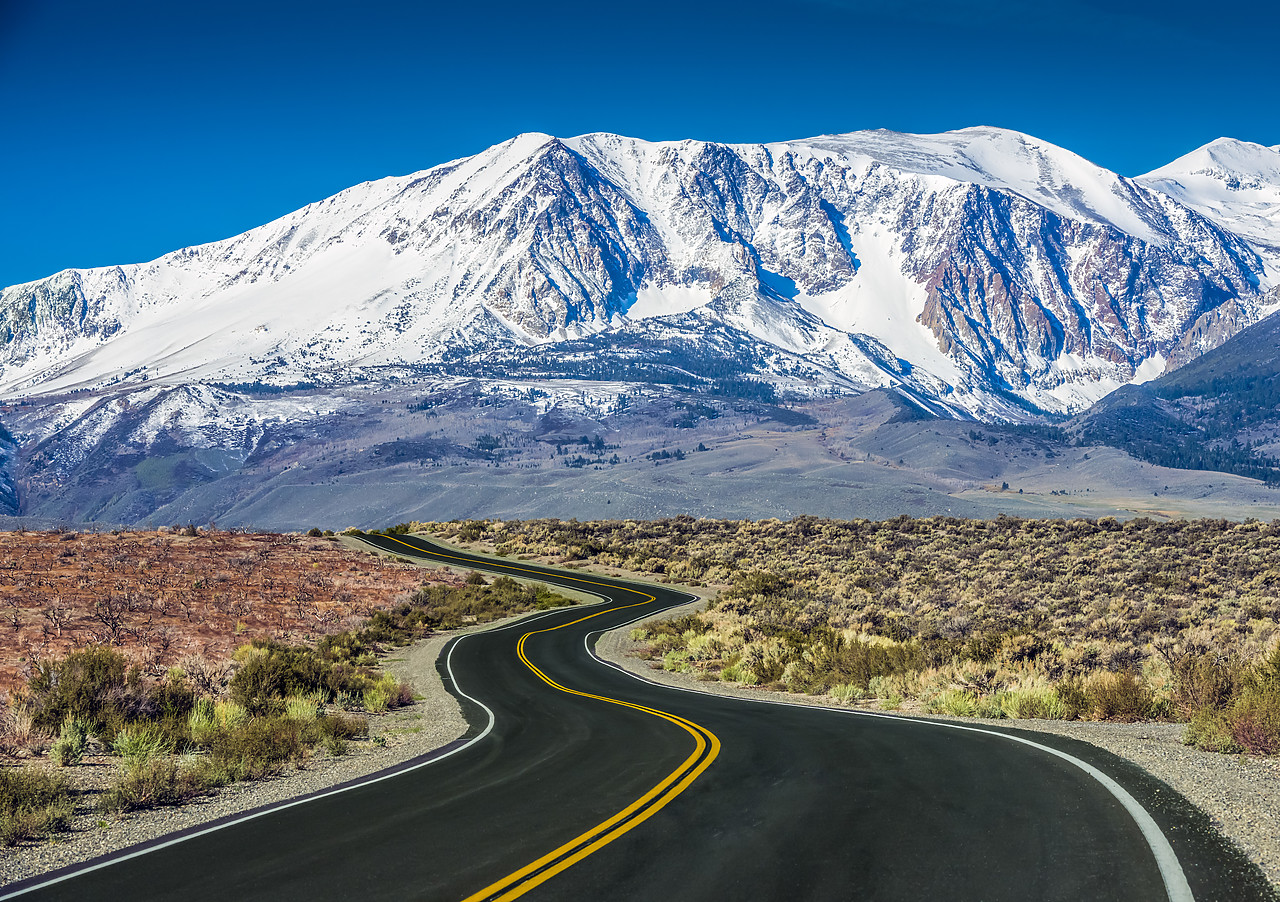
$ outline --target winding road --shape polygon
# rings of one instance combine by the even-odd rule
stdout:
[[[1213,830],[1207,819],[1168,787],[1114,756],[1066,738],[993,727],[729,698],[660,687],[603,663],[591,651],[595,635],[690,599],[674,590],[466,554],[415,537],[366,537],[390,551],[583,589],[603,597],[601,605],[557,610],[451,642],[441,660],[442,676],[461,701],[471,727],[467,736],[407,768],[296,804],[266,810],[0,891],[27,899],[110,900],[490,900],[1052,900],[1245,900],[1274,898],[1263,875]]]

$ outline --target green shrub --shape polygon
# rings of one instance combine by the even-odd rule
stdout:
[[[238,731],[249,719],[249,715],[244,707],[230,700],[220,700],[215,703],[208,699],[202,699],[197,702],[188,718],[188,728],[192,744],[201,748],[210,748],[219,737],[225,733]]]
[[[938,693],[925,701],[924,707],[925,713],[972,717],[976,716],[979,709],[978,699],[975,693],[969,691],[949,689]]]
[[[165,757],[139,761],[122,769],[111,786],[98,800],[99,810],[112,812],[136,810],[178,804],[186,799],[179,790],[178,767],[172,758]]]
[[[1009,690],[998,694],[998,703],[1005,716],[1016,719],[1050,719],[1057,720],[1068,719],[1071,713],[1070,708],[1055,689],[1047,687]]]
[[[955,716],[988,718],[997,719],[1006,716],[998,699],[968,690],[947,689],[926,698],[924,706],[926,713],[943,714]]]
[[[231,780],[257,779],[277,773],[285,763],[303,760],[309,745],[303,724],[278,716],[264,716],[249,719],[236,728],[219,731],[212,739],[210,750],[213,760],[224,767]]]
[[[291,696],[285,700],[285,715],[291,719],[304,722],[314,721],[323,711],[324,698],[322,692],[315,692],[304,695]]]
[[[258,716],[277,712],[283,708],[282,700],[287,696],[300,694],[324,688],[327,674],[320,657],[311,649],[299,646],[288,646],[267,640],[256,640],[252,644],[240,647],[235,656],[241,665],[229,683],[231,698],[253,715]]]
[[[380,713],[385,712],[388,708],[389,700],[389,696],[386,690],[380,685],[373,685],[366,689],[363,694],[363,708],[371,713]]]
[[[62,725],[59,735],[50,748],[50,755],[55,764],[60,767],[66,767],[80,763],[86,750],[89,732],[89,725],[84,719],[68,716]]]
[[[196,702],[188,718],[188,728],[193,744],[203,747],[207,747],[219,725],[216,718],[214,702],[209,699],[201,699]]]
[[[1242,747],[1236,742],[1227,723],[1224,712],[1204,707],[1194,714],[1187,725],[1183,740],[1184,744],[1196,747],[1208,751],[1223,753],[1237,753],[1243,751]]]
[[[677,672],[687,672],[692,669],[689,663],[690,659],[690,655],[687,651],[680,649],[671,649],[664,654],[663,659],[663,669],[668,671]]]
[[[166,675],[164,681],[152,688],[149,694],[156,711],[156,716],[178,720],[186,718],[192,709],[197,699],[196,691],[187,683],[185,675],[180,668],[171,668]]]
[[[123,763],[127,767],[144,764],[158,758],[167,757],[173,754],[174,748],[170,739],[163,730],[152,726],[134,726],[125,728],[118,732],[112,744],[113,753],[123,759]]]
[[[153,716],[157,711],[157,705],[142,685],[140,670],[129,667],[123,655],[109,648],[96,646],[69,653],[63,660],[42,662],[38,671],[31,676],[19,702],[20,708],[30,716],[35,729],[51,734],[70,717],[83,719],[93,730],[112,726],[128,720]]]
[[[852,704],[865,698],[867,693],[862,687],[850,683],[837,685],[830,690],[830,694],[833,699],[844,704]]]
[[[75,807],[69,782],[63,774],[43,772],[32,768],[11,769],[0,769],[0,845],[11,846],[23,841],[39,839],[53,833],[68,830]]]

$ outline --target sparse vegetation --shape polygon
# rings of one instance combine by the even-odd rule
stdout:
[[[300,642],[354,626],[401,594],[414,592],[423,582],[425,571],[345,548],[322,537],[227,532],[189,526],[158,532],[77,533],[67,532],[10,532],[0,536],[0,690],[15,692],[44,663],[92,645],[113,646],[140,668],[141,675],[157,680],[169,669],[196,655],[209,660],[222,660],[241,644],[255,638]],[[39,729],[57,731],[62,720]],[[447,573],[433,577],[450,583]]]
[[[553,520],[420,524],[438,536],[479,543],[500,553],[590,562],[671,580],[724,587],[706,612],[656,624],[639,637],[654,663],[711,678],[891,707],[910,703],[922,711],[987,716],[1114,720],[1177,719],[1189,722],[1187,740],[1203,747],[1272,754],[1280,750],[1280,523],[1224,521],[956,519],[943,517],[843,522],[804,517],[789,521],[711,521],[683,517],[657,521],[562,522]]]
[[[0,752],[48,752],[52,762],[70,770],[93,750],[115,756],[118,769],[109,787],[97,795],[96,808],[106,813],[181,804],[231,782],[264,778],[306,760],[318,746],[335,755],[347,753],[351,741],[369,734],[365,714],[377,714],[413,703],[413,688],[378,669],[378,654],[443,629],[571,602],[540,587],[529,587],[504,577],[491,582],[474,572],[458,585],[422,584],[411,594],[401,595],[389,610],[375,610],[355,628],[333,633],[307,645],[260,636],[238,646],[228,666],[196,655],[158,674],[150,673],[117,648],[97,644],[40,663],[10,704],[0,696]],[[73,796],[50,795],[61,783],[37,777],[37,768],[2,770],[7,808],[2,832],[6,843],[33,839],[66,825],[74,809]]]
[[[74,809],[74,801],[69,781],[64,774],[43,772],[35,769],[0,769],[0,845],[11,846],[24,841],[39,839],[68,828]]]

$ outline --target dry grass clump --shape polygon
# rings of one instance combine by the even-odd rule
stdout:
[[[663,579],[725,587],[706,612],[655,626],[641,636],[650,657],[673,670],[793,692],[819,693],[891,707],[910,701],[928,711],[998,716],[1132,720],[1174,717],[1190,721],[1189,740],[1208,747],[1275,753],[1280,737],[1267,655],[1280,639],[1280,522],[1065,520],[902,518],[879,522],[819,520],[710,521],[684,517],[655,521],[474,521],[414,525],[418,528],[504,554],[537,556],[623,568]]]

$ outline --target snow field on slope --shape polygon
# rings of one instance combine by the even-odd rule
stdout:
[[[801,295],[796,299],[805,309],[834,328],[850,333],[863,333],[873,336],[899,357],[943,380],[954,388],[964,378],[955,361],[941,351],[932,332],[916,320],[924,308],[926,293],[924,286],[910,280],[902,271],[893,236],[874,228],[871,232],[857,231],[850,233],[850,243],[860,265],[854,278],[846,285],[831,292],[815,296]]]

